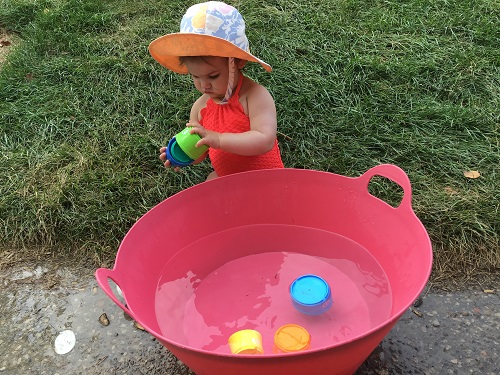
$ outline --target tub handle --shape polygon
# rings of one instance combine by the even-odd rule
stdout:
[[[115,282],[120,288],[119,283],[113,275],[114,271],[104,268],[100,268],[95,271],[95,276],[99,285],[104,292],[110,297],[112,301],[116,304],[126,313],[135,320],[137,320],[134,315],[116,296],[112,290],[109,284],[108,280],[110,279]]]
[[[396,209],[402,208],[412,210],[412,193],[411,184],[409,178],[405,172],[399,167],[395,165],[389,164],[383,164],[373,167],[367,171],[359,177],[364,183],[367,189],[370,181],[374,176],[381,176],[387,178],[401,186],[403,190],[403,197],[400,204]]]

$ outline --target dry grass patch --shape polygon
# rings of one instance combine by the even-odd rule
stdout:
[[[5,30],[1,28],[0,29],[0,67],[3,65],[6,60],[6,58],[8,54],[11,50],[17,43],[18,42],[18,38],[15,34],[9,33]]]

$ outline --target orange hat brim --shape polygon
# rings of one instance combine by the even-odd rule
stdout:
[[[191,33],[175,33],[162,36],[151,42],[149,46],[149,51],[152,57],[163,66],[174,72],[182,74],[188,74],[188,70],[185,66],[180,64],[179,57],[184,56],[209,56],[232,57],[259,63],[266,71],[271,72],[273,67],[251,54],[241,49],[232,43],[224,39],[208,35]]]

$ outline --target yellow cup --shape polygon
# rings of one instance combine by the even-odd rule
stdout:
[[[274,338],[274,342],[273,353],[286,353],[300,351],[308,349],[310,345],[311,338],[309,332],[304,328],[298,325],[292,324],[288,324],[279,328],[276,332]]]
[[[263,354],[262,338],[261,334],[257,331],[249,329],[241,330],[236,332],[229,337],[228,341],[230,349],[233,354]]]

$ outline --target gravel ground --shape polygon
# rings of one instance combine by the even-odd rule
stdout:
[[[74,374],[172,374],[193,374],[149,334],[135,327],[133,321],[127,320],[123,313],[99,288],[93,276],[93,270],[46,265],[29,265],[0,270],[0,281],[3,287],[0,292],[0,310],[1,314],[0,343],[0,374],[49,374],[53,375]],[[374,351],[355,375],[382,374],[500,374],[499,344],[500,340],[500,301],[498,293],[500,278],[495,282],[484,289],[475,288],[451,293],[428,290],[422,295],[421,305],[406,312],[390,333]],[[54,349],[55,338],[62,330],[72,330],[76,336],[76,346],[68,353],[63,355],[57,354]],[[99,322],[99,318],[105,312],[110,324],[105,326]]]

